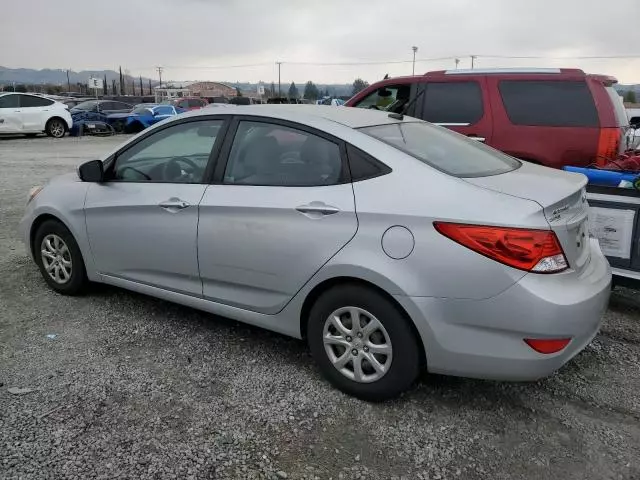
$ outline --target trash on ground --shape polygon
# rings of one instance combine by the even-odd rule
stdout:
[[[9,393],[15,395],[22,395],[30,393],[34,391],[34,389],[28,388],[11,387],[7,389]]]

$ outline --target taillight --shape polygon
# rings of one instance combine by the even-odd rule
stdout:
[[[618,128],[601,128],[599,138],[596,162],[597,166],[604,166],[609,161],[614,159],[618,156],[621,138],[621,130]]]
[[[569,343],[571,339],[569,338],[562,338],[558,339],[524,339],[525,343],[534,350],[539,353],[545,354],[549,354],[556,353],[564,349]]]
[[[567,269],[568,265],[561,246],[554,232],[550,230],[539,230],[463,224],[435,222],[434,226],[438,232],[456,242],[472,250],[496,261],[515,268],[536,273],[555,273]]]

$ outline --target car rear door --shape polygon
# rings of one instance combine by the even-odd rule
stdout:
[[[421,100],[417,101],[414,115],[422,119],[447,128],[479,141],[491,144],[493,137],[493,125],[490,98],[487,90],[485,77],[476,77],[472,78],[457,76],[452,76],[444,80],[431,80],[419,84],[416,95],[422,95]]]
[[[19,95],[13,94],[9,94],[0,96],[0,133],[10,134],[11,133],[18,133],[22,131],[22,112],[20,108]]]
[[[50,111],[54,103],[54,101],[41,97],[33,95],[28,95],[24,94],[19,96],[21,113],[23,125],[23,131],[28,132],[40,132],[44,130],[46,123],[51,116]]]
[[[198,205],[206,188],[205,178],[215,143],[223,135],[224,119],[190,119],[189,121],[169,124],[165,128],[157,129],[117,153],[107,166],[105,182],[92,184],[88,190],[85,202],[86,227],[95,264],[99,273],[116,281],[129,281],[195,296],[202,296],[202,286],[199,274],[197,249]]]
[[[234,121],[222,151],[221,161],[216,167],[215,184],[208,187],[200,204],[200,218],[198,230],[198,251],[204,298],[217,302],[267,314],[279,312],[308,280],[354,236],[357,229],[354,196],[346,165],[344,148],[339,141],[320,132],[298,124],[270,119],[245,117]]]

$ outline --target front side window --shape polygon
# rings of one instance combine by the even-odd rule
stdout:
[[[409,100],[410,92],[410,85],[387,85],[375,90],[361,100],[354,106],[360,108],[368,108],[392,111],[396,111]]]
[[[172,183],[198,183],[202,182],[211,151],[223,122],[222,120],[206,120],[179,124],[161,130],[145,138],[117,156],[112,171],[107,177],[117,181],[143,183],[149,182]]]
[[[16,95],[12,94],[10,95],[4,95],[0,96],[0,108],[19,108],[20,104],[19,99],[19,95]]]
[[[426,84],[423,119],[432,123],[447,124],[470,125],[476,123],[482,118],[484,110],[483,105],[482,91],[479,84],[473,80],[468,82],[435,82]]]
[[[29,95],[20,95],[20,106],[24,108],[35,107],[43,107],[52,105],[54,102],[51,100],[41,97]]]
[[[434,126],[424,122],[400,122],[391,124],[360,128],[361,131],[394,147],[439,170],[456,177],[477,177],[501,174],[517,169],[521,165],[519,161],[487,146],[441,127]]]
[[[499,90],[508,116],[511,122],[516,125],[533,126],[578,127],[599,127],[598,113],[595,106],[593,98],[585,81],[549,81],[507,80],[499,82]]]
[[[228,184],[274,186],[313,186],[332,185],[341,182],[343,177],[342,160],[338,144],[307,132],[281,125],[260,122],[242,121],[238,127],[230,154],[223,181]]]

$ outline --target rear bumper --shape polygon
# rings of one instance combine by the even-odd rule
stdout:
[[[424,342],[429,372],[487,379],[525,381],[548,376],[580,352],[597,334],[610,295],[611,270],[596,240],[591,240],[592,255],[588,267],[579,275],[573,272],[550,275],[527,274],[520,281],[497,296],[482,300],[449,299],[422,297],[396,297],[413,318]],[[571,338],[569,345],[558,353],[547,355],[539,354],[524,343],[523,338]]]

